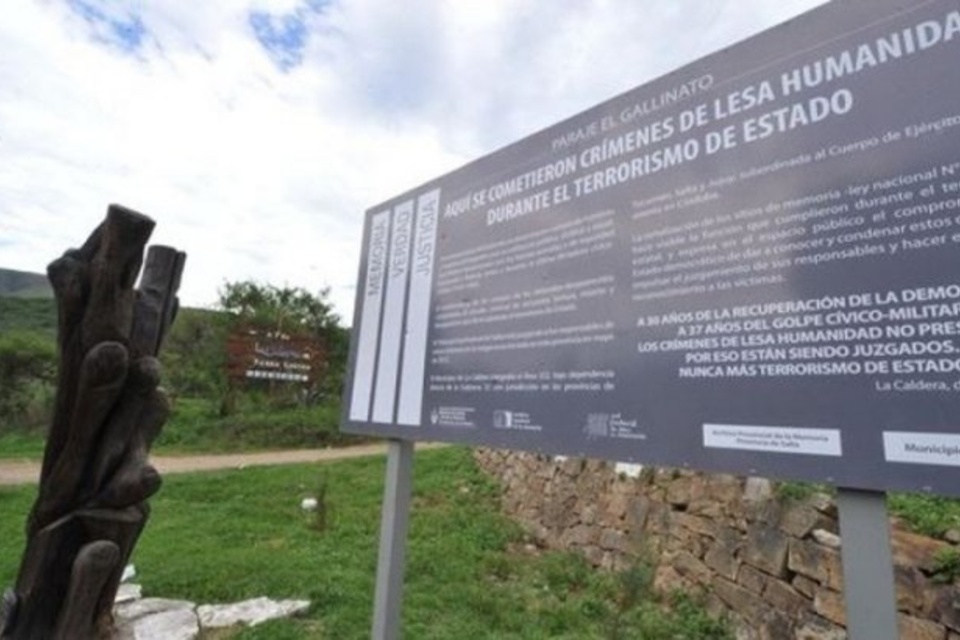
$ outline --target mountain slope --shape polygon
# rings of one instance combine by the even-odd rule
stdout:
[[[53,293],[45,275],[34,273],[0,268],[0,296],[5,296],[35,298],[51,298]]]

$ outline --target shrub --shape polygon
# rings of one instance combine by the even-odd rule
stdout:
[[[226,362],[225,347],[227,319],[224,314],[196,309],[182,309],[173,325],[161,350],[162,374],[163,385],[176,396],[220,398],[226,389]]]
[[[23,330],[15,330],[0,335],[0,426],[35,426],[34,420],[43,420],[48,414],[40,405],[49,402],[56,369],[56,348],[54,342],[44,334]]]

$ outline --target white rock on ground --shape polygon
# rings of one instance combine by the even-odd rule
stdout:
[[[142,588],[139,584],[124,583],[120,584],[114,601],[116,605],[128,603],[142,598]]]
[[[195,640],[201,631],[194,604],[187,601],[149,598],[118,605],[115,609],[115,631],[112,640]]]
[[[291,600],[275,601],[265,597],[261,597],[237,603],[222,605],[201,605],[197,610],[202,628],[211,628],[232,626],[238,624],[244,624],[254,626],[270,620],[294,616],[305,612],[310,607],[310,602],[303,600]]]
[[[114,612],[115,618],[115,631],[111,640],[196,640],[202,629],[242,625],[254,626],[270,620],[297,615],[306,611],[310,605],[310,601],[296,600],[276,601],[263,597],[232,604],[197,606],[189,601],[152,598],[121,601],[119,592]],[[127,587],[139,589],[139,585],[122,585]]]

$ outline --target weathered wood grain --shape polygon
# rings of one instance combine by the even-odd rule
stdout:
[[[79,249],[69,250],[47,268],[57,301],[59,362],[54,413],[44,455],[37,498],[27,520],[27,541],[15,587],[0,600],[0,637],[4,640],[84,640],[102,635],[111,624],[112,605],[122,572],[149,517],[147,499],[160,489],[160,475],[148,462],[149,449],[169,414],[169,404],[159,385],[160,374],[157,354],[178,309],[177,294],[186,255],[170,247],[152,247],[144,259],[144,250],[155,224],[149,217],[118,205],[109,206],[106,218]],[[144,270],[139,289],[133,289],[142,266]]]

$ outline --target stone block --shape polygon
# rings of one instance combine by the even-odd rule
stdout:
[[[649,504],[649,511],[646,522],[646,528],[650,533],[662,535],[670,534],[671,509],[665,504],[652,500]]]
[[[552,541],[552,537],[549,531],[538,522],[532,522],[526,528],[527,533],[535,540],[541,544],[549,546]]]
[[[909,567],[916,567],[928,572],[933,570],[936,565],[935,561],[938,554],[952,547],[947,543],[903,530],[896,529],[891,534],[891,542],[894,564]]]
[[[660,539],[662,543],[662,550],[674,555],[679,552],[688,550],[688,545],[686,541],[673,537],[664,537]]]
[[[730,612],[730,610],[725,603],[710,590],[706,590],[703,595],[702,601],[704,610],[711,616],[715,618],[726,617]]]
[[[748,504],[754,504],[768,501],[773,495],[773,485],[769,479],[758,477],[748,477],[744,485],[743,492],[743,501]]]
[[[693,585],[692,581],[684,577],[670,564],[665,563],[658,566],[654,575],[653,585],[655,590],[660,593],[669,594],[678,591],[688,591]]]
[[[842,590],[842,565],[840,553],[835,550],[823,547],[811,541],[792,539],[789,544],[788,560],[787,565],[790,570],[812,579],[821,584],[837,591]]]
[[[575,493],[567,492],[553,497],[544,505],[542,521],[544,526],[552,530],[563,530],[576,524],[579,520],[579,514],[575,508],[577,503],[577,497]]]
[[[666,533],[670,536],[677,539],[685,541],[690,541],[699,537],[696,533],[692,531],[683,524],[686,520],[686,513],[675,511],[670,511],[668,516],[669,524]]]
[[[595,458],[584,460],[583,469],[583,476],[588,476],[601,477],[610,471],[611,465],[606,460]]]
[[[780,522],[784,509],[784,505],[781,501],[774,499],[750,503],[745,503],[743,514],[748,523],[752,524],[759,524],[764,526],[775,527]]]
[[[726,525],[721,525],[718,530],[717,536],[717,540],[730,548],[735,548],[739,549],[745,541],[744,532],[734,527]]]
[[[812,600],[817,587],[818,583],[804,575],[796,574],[791,582],[793,588],[806,597]]]
[[[677,528],[673,530],[674,535],[666,536],[662,538],[665,548],[675,551],[686,551],[699,558],[703,557],[705,552],[704,547],[699,536],[684,529]]]
[[[669,504],[677,506],[686,506],[694,499],[695,479],[690,476],[680,476],[669,483],[667,486],[666,500]]]
[[[790,539],[777,529],[761,524],[750,527],[747,533],[747,541],[741,552],[741,560],[771,575],[778,577],[785,577]]]
[[[927,587],[927,579],[920,570],[914,567],[906,567],[894,565],[894,575],[897,606],[898,610],[916,614],[922,612],[924,605],[924,593]]]
[[[815,529],[830,525],[825,516],[811,505],[803,502],[789,504],[782,512],[779,523],[780,529],[788,535],[799,538],[805,538]]]
[[[716,538],[719,534],[719,525],[713,520],[683,512],[677,512],[673,514],[673,524],[684,528],[695,533],[713,538]]]
[[[821,617],[812,615],[802,617],[798,622],[794,637],[795,640],[847,640],[848,635],[845,629]]]
[[[725,513],[722,504],[710,498],[704,499],[696,499],[689,504],[686,512],[692,515],[701,516],[716,521],[721,519]]]
[[[719,575],[732,581],[736,581],[739,570],[740,563],[736,556],[737,547],[729,548],[721,542],[717,541],[709,547],[704,557],[704,563]]]
[[[841,626],[846,626],[846,609],[844,599],[841,593],[827,588],[819,587],[814,594],[813,607],[815,612],[830,621]]]
[[[601,566],[604,558],[604,551],[599,547],[595,545],[591,545],[582,549],[582,554],[587,561],[592,565],[596,567]]]
[[[674,556],[673,561],[674,566],[680,574],[692,580],[706,584],[710,582],[713,574],[709,567],[696,557],[687,551],[681,551]]]
[[[769,605],[756,595],[734,583],[722,578],[716,578],[712,584],[714,593],[734,611],[741,615],[756,628],[764,619],[770,609]]]
[[[557,472],[557,467],[553,464],[545,464],[541,463],[534,466],[537,469],[536,476],[544,480],[549,481],[553,479]]]
[[[794,629],[793,617],[781,611],[773,610],[767,613],[764,619],[758,626],[758,631],[760,640],[781,640],[792,636]]]
[[[630,497],[623,494],[616,494],[608,496],[604,503],[600,513],[600,519],[606,526],[613,526],[623,521],[627,513]]]
[[[738,504],[743,494],[743,482],[739,477],[728,474],[717,474],[711,476],[706,484],[705,489],[708,499],[722,504],[729,507]]]
[[[637,559],[635,555],[628,553],[615,553],[613,556],[613,565],[612,570],[615,572],[623,572],[635,567],[637,563]]]
[[[756,623],[748,621],[742,616],[734,614],[729,617],[730,625],[733,631],[735,640],[760,640],[759,632],[756,627]]]
[[[943,626],[931,621],[918,618],[903,614],[899,614],[898,620],[900,640],[946,640],[947,636],[947,629]]]
[[[624,553],[628,551],[628,540],[626,535],[622,532],[615,529],[609,528],[603,530],[599,538],[599,546],[606,550]]]
[[[504,495],[501,501],[502,508],[509,514],[518,514],[523,506],[522,500],[520,496],[514,494]]]
[[[580,521],[586,525],[592,525],[596,523],[598,519],[597,516],[597,507],[593,504],[587,504],[580,510]]]
[[[580,547],[584,547],[593,544],[597,542],[596,528],[581,524],[568,529],[562,533],[559,539],[559,544],[563,547],[571,546]]]
[[[834,520],[838,517],[838,511],[835,499],[828,494],[820,492],[815,494],[807,499],[807,503]]]
[[[766,586],[767,579],[771,579],[767,575],[748,565],[741,565],[738,572],[737,583],[744,588],[757,595],[761,594]]]
[[[805,612],[811,610],[811,601],[790,586],[778,580],[768,580],[766,587],[762,595],[763,599],[770,603],[776,610],[787,614],[792,618],[796,618],[801,612]]]
[[[646,496],[635,496],[628,503],[625,520],[627,526],[631,532],[636,531],[642,531],[645,527],[647,523],[647,519],[651,509],[651,501]]]
[[[944,585],[940,586],[932,586],[926,591],[924,605],[925,617],[942,624],[955,632],[960,632],[960,591],[952,585]]]

